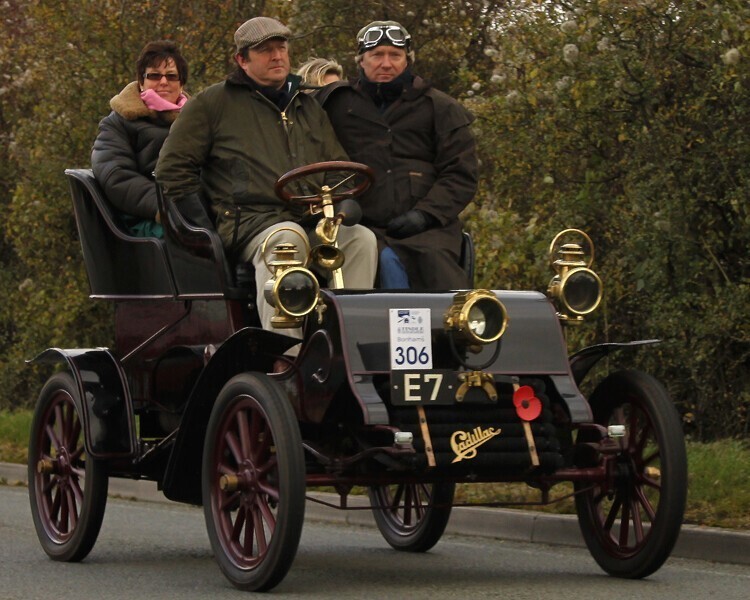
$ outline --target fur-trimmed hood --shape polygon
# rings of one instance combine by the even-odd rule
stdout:
[[[148,108],[140,96],[139,82],[135,81],[130,83],[118,94],[110,100],[110,106],[113,110],[124,118],[130,121],[142,118],[150,118],[156,120],[161,120],[172,124],[180,112],[176,110],[170,111],[156,111]]]

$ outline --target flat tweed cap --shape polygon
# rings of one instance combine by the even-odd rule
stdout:
[[[255,17],[242,24],[235,32],[234,37],[238,53],[245,47],[254,47],[272,38],[281,38],[287,41],[292,35],[291,31],[284,25],[275,19],[267,17]]]

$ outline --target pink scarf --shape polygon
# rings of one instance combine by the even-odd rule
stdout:
[[[180,94],[176,104],[168,101],[163,98],[153,89],[147,89],[140,93],[140,97],[149,109],[154,110],[158,112],[180,110],[187,100],[187,98],[184,94]]]

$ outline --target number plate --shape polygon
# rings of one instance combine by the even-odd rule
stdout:
[[[450,370],[435,370],[413,371],[393,370],[391,374],[391,404],[400,406],[424,404],[435,405],[447,405],[454,404],[457,389],[461,384],[458,380],[457,373]]]
[[[416,370],[432,368],[431,327],[431,318],[430,309],[424,308],[395,308],[390,310],[389,316],[390,334],[391,370]]]

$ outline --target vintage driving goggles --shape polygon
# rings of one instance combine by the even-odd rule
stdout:
[[[399,26],[387,25],[382,26],[374,26],[369,28],[362,34],[358,40],[360,52],[371,49],[382,42],[384,35],[393,46],[401,48],[408,47],[411,38],[407,32]]]

